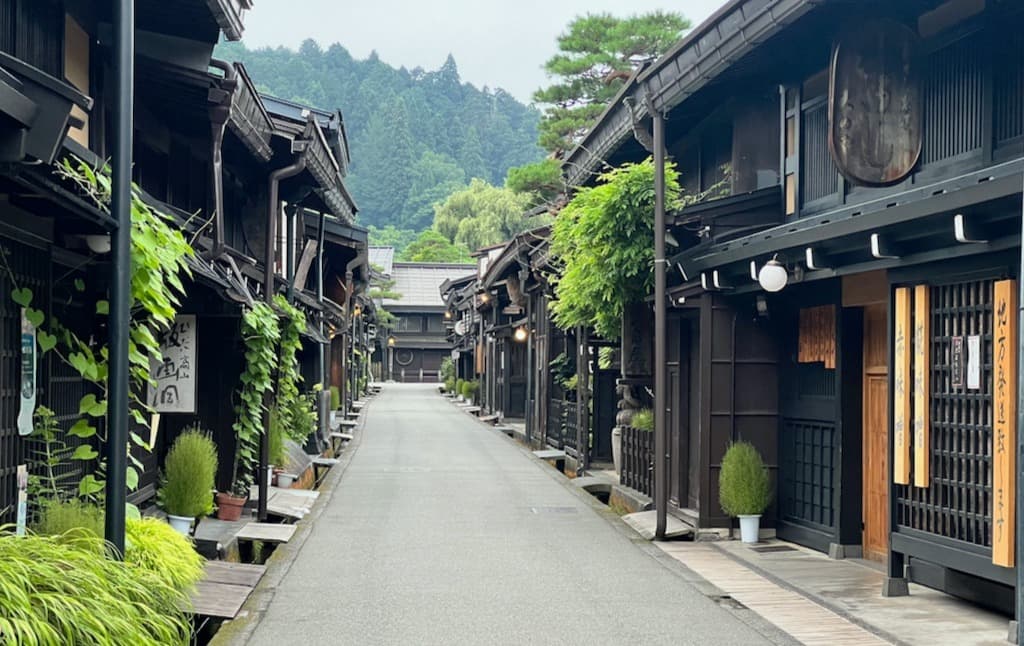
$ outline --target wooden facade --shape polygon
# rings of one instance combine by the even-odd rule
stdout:
[[[198,353],[196,413],[162,415],[152,453],[136,452],[143,466],[138,489],[128,498],[140,504],[153,499],[159,462],[179,430],[195,422],[212,431],[222,453],[218,485],[226,488],[234,450],[233,401],[244,359],[238,330],[242,307],[262,297],[264,235],[271,216],[286,235],[273,271],[277,288],[308,314],[307,353],[315,357],[327,344],[326,327],[347,328],[346,298],[365,284],[365,231],[336,231],[333,248],[321,229],[350,224],[355,208],[343,182],[349,159],[340,114],[278,103],[259,95],[243,66],[211,58],[219,37],[240,38],[242,25],[239,3],[222,0],[137,1],[134,179],[147,202],[170,216],[197,248],[180,313],[196,315]],[[82,336],[106,337],[105,325],[83,307],[106,289],[109,264],[103,253],[89,250],[82,236],[106,234],[113,224],[109,217],[53,173],[53,165],[73,156],[99,168],[110,153],[108,125],[112,101],[109,43],[100,37],[110,27],[110,5],[86,0],[0,0],[0,81],[36,104],[41,112],[34,122],[19,121],[18,102],[0,104],[5,117],[0,138],[4,166],[0,175],[0,244],[13,273],[0,278],[0,320],[3,326],[1,371],[12,384],[20,363],[18,311],[11,300],[12,279],[45,297],[47,315],[58,316]],[[77,403],[89,387],[73,369],[47,355],[40,367],[37,402],[53,409],[63,429],[77,418]],[[18,409],[16,397],[3,399],[0,414],[0,521],[11,522],[15,468],[28,458],[29,445],[13,425]],[[289,208],[269,204],[268,181],[272,171],[291,162],[297,139],[308,152],[307,172],[282,186],[281,196]],[[350,290],[333,305],[317,285],[348,273]],[[311,256],[301,272],[302,257],[311,242]],[[87,285],[85,294],[74,287],[78,279]],[[149,438],[149,428],[132,429]],[[164,46],[171,36],[179,46]]]
[[[1009,611],[1014,580],[1013,511],[1019,476],[1011,462],[1016,439],[1017,320],[1012,311],[1020,256],[1021,180],[1024,169],[1024,13],[1018,2],[937,0],[908,3],[782,3],[768,15],[755,0],[736,0],[631,81],[564,165],[570,184],[583,183],[600,164],[643,160],[647,153],[633,136],[654,111],[666,115],[666,144],[689,192],[717,191],[668,220],[675,240],[668,331],[668,459],[652,463],[669,471],[668,511],[701,528],[729,527],[717,503],[717,465],[728,441],[754,441],[771,470],[776,494],[766,519],[781,537],[839,556],[862,556],[887,562],[890,594],[909,579]],[[787,269],[788,283],[780,293],[765,293],[758,284],[758,270],[774,257]],[[891,82],[892,96],[906,96],[867,115],[854,95]],[[866,61],[860,82],[848,76],[850,51]],[[884,134],[896,123],[904,124],[901,137]],[[880,29],[900,36],[879,39]],[[891,63],[908,55],[904,68]]]

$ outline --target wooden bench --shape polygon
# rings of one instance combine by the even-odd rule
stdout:
[[[243,604],[264,575],[266,567],[262,565],[232,563],[224,561],[207,561],[204,570],[204,577],[196,586],[191,595],[192,609],[196,615],[226,619],[236,618]]]
[[[336,458],[317,457],[312,460],[312,464],[314,471],[314,481],[316,486],[319,486],[323,477],[325,477],[330,468],[338,464],[340,461]],[[348,434],[343,434],[339,433],[339,435],[346,435]],[[353,436],[349,435],[350,439]]]

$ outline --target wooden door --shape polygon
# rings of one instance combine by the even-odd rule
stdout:
[[[884,561],[888,551],[888,388],[887,309],[884,304],[866,306],[864,314],[863,448],[863,549],[865,558]]]

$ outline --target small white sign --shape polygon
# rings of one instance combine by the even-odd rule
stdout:
[[[196,315],[179,315],[161,339],[161,347],[162,361],[151,363],[151,376],[155,383],[150,385],[148,396],[150,404],[157,413],[196,413],[196,342],[197,336]]]
[[[28,475],[27,465],[22,464],[17,467],[17,490],[18,488],[17,501],[16,532],[16,536],[24,536],[26,532]]]
[[[970,390],[980,390],[981,386],[981,337],[977,335],[970,335],[967,340],[967,388]]]
[[[36,328],[28,319],[25,308],[22,308],[20,317],[21,367],[20,405],[17,421],[19,435],[26,436],[31,434],[34,428],[33,418],[36,407],[36,367],[37,359]]]

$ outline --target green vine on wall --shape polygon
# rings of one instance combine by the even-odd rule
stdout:
[[[162,360],[159,337],[174,321],[184,290],[182,278],[191,276],[186,260],[195,252],[171,217],[153,208],[144,201],[139,187],[133,184],[131,204],[131,249],[129,360],[131,381],[129,411],[138,424],[146,424],[145,415],[153,411],[141,395],[151,382],[150,363]],[[43,311],[32,307],[34,295],[28,287],[19,287],[8,265],[6,255],[2,253],[5,267],[13,285],[12,300],[26,310],[26,318],[37,328],[37,342],[41,354],[52,352],[94,387],[95,391],[82,397],[79,403],[78,420],[67,430],[67,434],[89,441],[95,438],[103,443],[107,440],[98,423],[107,413],[108,346],[97,342],[91,337],[83,339],[53,317],[48,322]],[[111,181],[108,167],[95,169],[79,158],[64,159],[56,171],[60,177],[74,184],[102,210],[109,213]],[[101,462],[95,472],[88,474],[79,481],[78,492],[80,496],[94,498],[105,488],[105,463]],[[100,456],[90,442],[76,447],[68,460],[90,462]],[[139,472],[143,470],[141,462],[129,452],[132,463],[127,468],[126,478],[128,489],[133,490],[138,486]],[[94,303],[94,313],[100,317],[109,315],[109,301],[102,299]],[[44,415],[37,433],[46,438],[53,435],[52,419],[47,421]],[[129,434],[134,445],[151,450],[147,442],[134,432]],[[85,290],[84,282],[76,279],[75,286],[80,293]]]
[[[276,404],[282,425],[289,437],[298,442],[303,442],[310,433],[312,425],[308,423],[311,417],[312,408],[308,397],[301,396],[299,388],[302,378],[298,371],[297,352],[302,347],[301,335],[306,329],[306,319],[303,312],[287,301],[285,297],[279,294],[274,297],[274,306],[281,314],[280,362],[278,366],[278,374]]]
[[[254,467],[258,458],[259,442],[263,429],[264,394],[271,389],[273,370],[277,361],[277,350],[281,337],[281,332],[276,315],[269,305],[259,302],[242,314],[241,330],[245,349],[245,369],[241,376],[241,386],[233,429],[236,437],[236,447],[233,467],[232,494],[247,498],[254,479]]]

